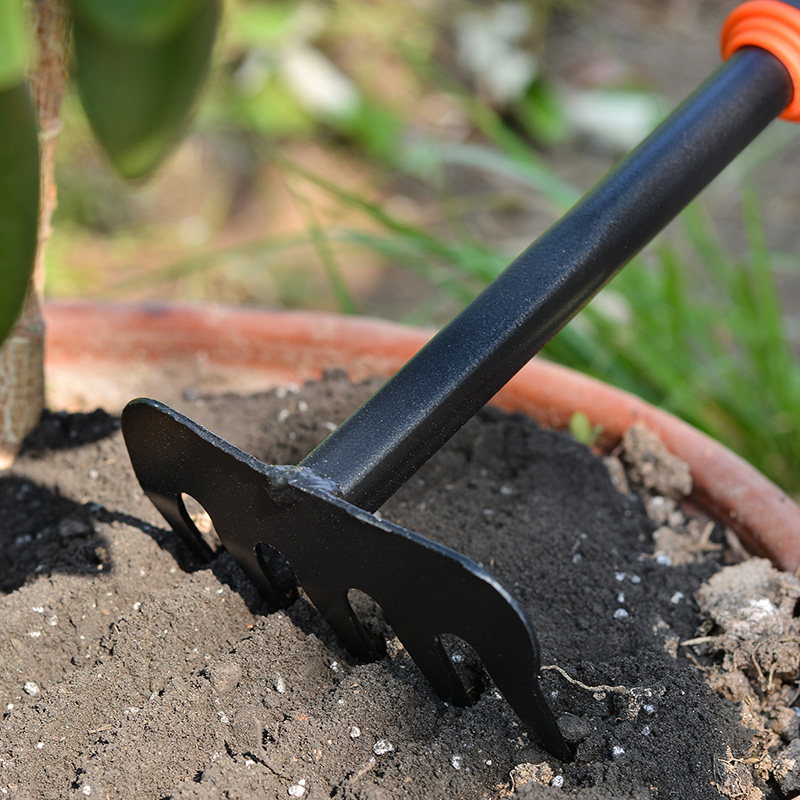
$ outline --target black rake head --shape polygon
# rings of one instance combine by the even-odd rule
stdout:
[[[139,399],[127,404],[121,425],[134,470],[144,491],[176,532],[193,548],[208,555],[210,548],[190,518],[182,496],[189,495],[205,508],[221,541],[274,609],[285,607],[292,597],[286,590],[285,570],[278,560],[286,559],[300,586],[350,652],[366,662],[383,656],[385,645],[368,636],[347,598],[350,589],[362,590],[379,604],[395,634],[440,697],[447,702],[466,706],[470,699],[443,645],[442,635],[456,634],[475,650],[493,681],[522,721],[550,752],[564,761],[572,757],[538,683],[540,661],[535,632],[518,602],[484,568],[459,553],[337,498],[334,485],[305,467],[269,466],[226,442],[169,407],[152,400]]]

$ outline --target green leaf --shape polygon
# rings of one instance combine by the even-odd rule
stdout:
[[[39,195],[39,161],[36,114],[24,83],[0,92],[0,343],[8,335],[18,316],[25,298],[34,264],[37,242]]]
[[[182,137],[208,73],[219,20],[220,0],[203,0],[197,14],[177,34],[157,43],[132,42],[101,34],[76,17],[73,27],[76,59],[75,74],[81,99],[93,132],[119,173],[130,180],[144,178],[153,172]]]

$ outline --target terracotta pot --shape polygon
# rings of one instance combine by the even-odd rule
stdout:
[[[319,377],[327,367],[344,367],[353,379],[394,373],[433,333],[385,321],[311,312],[268,311],[202,306],[134,306],[58,303],[47,307],[47,369],[51,405],[75,409],[100,406],[118,410],[129,398],[140,395],[163,396],[164,385],[195,386],[199,392],[250,391]],[[550,428],[564,429],[575,412],[581,411],[604,429],[599,445],[611,450],[630,426],[639,421],[657,433],[674,454],[689,464],[694,483],[693,501],[711,515],[731,526],[752,553],[770,558],[780,568],[793,572],[800,570],[800,507],[755,469],[719,443],[675,417],[623,391],[542,359],[533,359],[492,401],[503,409],[524,412]]]

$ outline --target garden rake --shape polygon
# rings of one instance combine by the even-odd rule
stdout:
[[[346,597],[350,589],[362,590],[380,605],[395,634],[442,699],[464,705],[469,697],[441,641],[444,634],[454,634],[471,645],[494,682],[524,724],[554,756],[566,761],[573,757],[539,685],[539,651],[534,630],[520,604],[488,571],[467,557],[373,514],[651,239],[778,115],[800,122],[800,1],[748,0],[733,11],[722,29],[723,65],[642,144],[518,258],[361,407],[297,466],[268,466],[156,400],[136,399],[123,410],[122,429],[134,469],[144,491],[176,532],[202,552],[211,552],[186,511],[183,495],[194,497],[209,514],[220,540],[275,609],[286,605],[294,596],[286,591],[286,575],[295,579],[350,652],[361,660],[378,659],[385,648],[365,631]]]

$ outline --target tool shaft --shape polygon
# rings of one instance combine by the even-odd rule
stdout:
[[[485,290],[426,345],[371,398],[303,461],[301,465],[334,482],[344,500],[374,512],[560,330],[592,297],[775,118],[792,99],[792,82],[786,69],[776,57],[759,48],[747,47],[734,54],[642,143],[577,204],[507,267]]]

